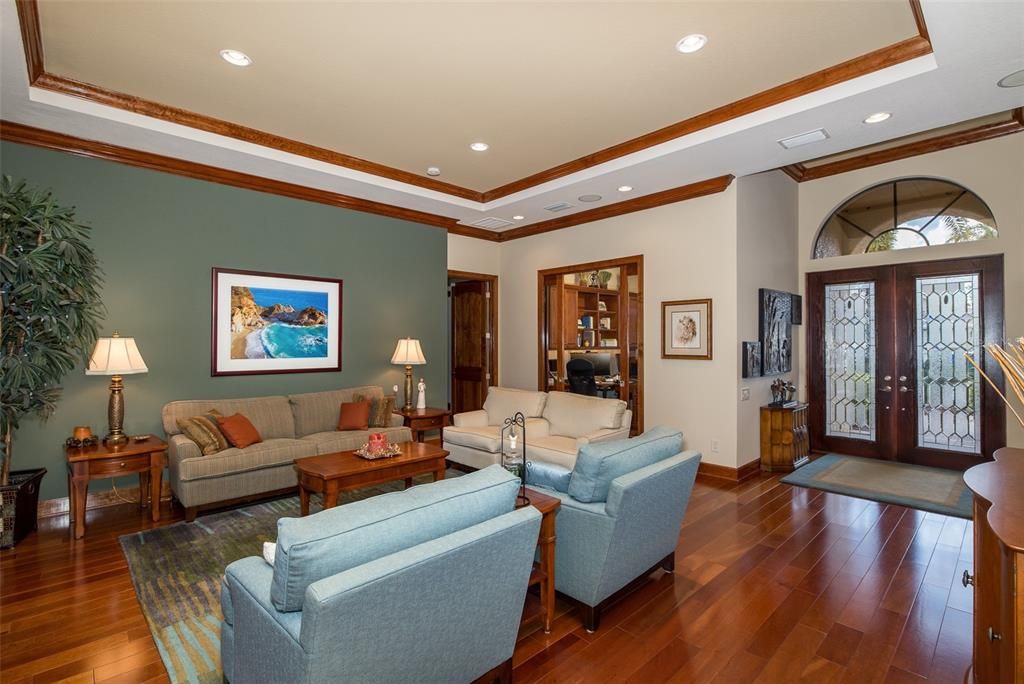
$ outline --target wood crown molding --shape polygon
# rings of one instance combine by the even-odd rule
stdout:
[[[727,121],[836,84],[931,53],[932,49],[919,0],[909,0],[919,35],[741,99],[676,123],[484,192],[473,190],[406,171],[186,110],[103,88],[45,72],[37,0],[16,0],[30,85],[224,136],[478,202],[485,203]]]
[[[814,165],[798,163],[782,167],[780,169],[798,182],[804,182],[894,161],[992,139],[1024,131],[1024,108],[1016,108],[1009,120],[990,123],[965,130],[940,135],[831,162]]]

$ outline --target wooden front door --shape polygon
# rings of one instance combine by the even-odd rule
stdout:
[[[1005,444],[1005,406],[964,355],[980,360],[988,377],[1001,378],[997,364],[982,351],[985,344],[1003,342],[1003,292],[1002,257],[986,257],[874,267],[808,274],[808,387],[810,398],[811,449],[958,469],[967,468],[991,457],[992,452]]]
[[[493,373],[492,365],[493,319],[491,308],[493,283],[489,280],[456,281],[450,288],[451,309],[452,379],[451,395],[453,412],[458,413],[476,410],[482,408]]]

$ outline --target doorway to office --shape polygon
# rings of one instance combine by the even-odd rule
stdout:
[[[593,396],[622,399],[633,413],[631,435],[643,431],[643,256],[628,257],[570,265],[538,271],[538,388],[543,391],[567,391]]]

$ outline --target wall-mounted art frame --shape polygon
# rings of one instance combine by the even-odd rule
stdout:
[[[212,268],[212,331],[211,376],[340,371],[342,366],[342,280],[309,276]]]
[[[742,378],[749,378],[760,377],[762,373],[761,341],[744,341],[742,344]]]
[[[762,375],[768,376],[791,372],[792,367],[792,324],[791,319],[792,297],[791,293],[762,288],[759,291],[759,335],[761,343],[762,363]]]
[[[791,321],[792,325],[802,325],[802,296],[795,294],[791,294]]]
[[[662,302],[662,359],[675,359],[711,360],[713,356],[712,299],[694,299]]]

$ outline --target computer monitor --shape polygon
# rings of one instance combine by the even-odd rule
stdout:
[[[580,358],[586,359],[593,364],[595,377],[607,377],[619,374],[617,354],[605,352],[574,352],[570,354],[570,360]]]

